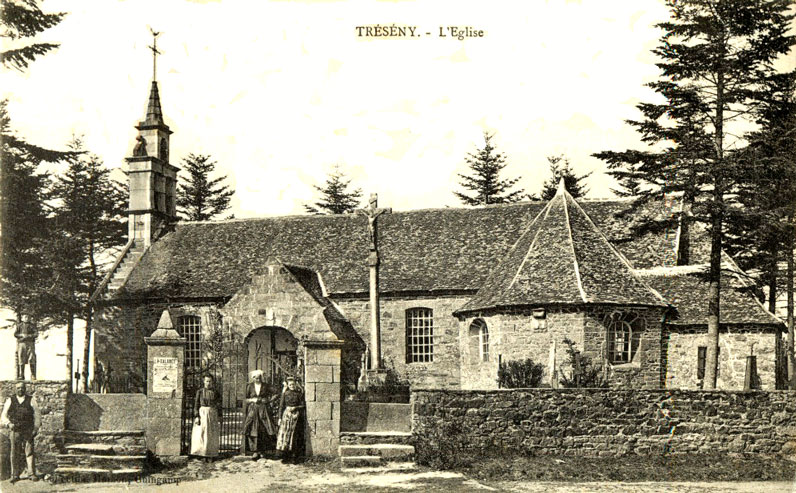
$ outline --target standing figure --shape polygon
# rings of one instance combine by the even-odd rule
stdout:
[[[275,439],[276,429],[271,416],[270,403],[272,392],[268,385],[264,383],[262,370],[256,370],[251,373],[251,382],[247,385],[244,412],[245,419],[243,427],[242,453],[246,455],[253,452],[253,460],[258,460],[266,451],[273,450]]]
[[[38,480],[35,470],[34,443],[34,438],[37,434],[40,426],[40,414],[34,398],[26,394],[26,387],[24,382],[17,382],[15,388],[15,395],[5,400],[0,418],[0,423],[10,429],[11,455],[11,482],[14,483],[20,479],[20,472],[21,454],[23,450],[27,464],[28,478],[34,481]]]
[[[37,335],[37,329],[29,315],[23,314],[16,327],[14,335],[17,340],[17,346],[15,355],[16,359],[17,380],[24,380],[24,370],[25,364],[29,364],[30,368],[31,380],[36,380],[36,366],[35,343]]]
[[[105,373],[103,365],[100,361],[97,361],[97,366],[95,370],[95,375],[94,382],[93,391],[97,393],[102,393],[104,385]]]
[[[219,444],[219,419],[221,415],[220,395],[215,388],[213,376],[206,374],[203,378],[203,387],[196,392],[194,410],[195,419],[192,433],[190,454],[204,458],[207,463],[218,456]]]
[[[105,376],[103,380],[103,385],[101,390],[101,394],[102,393],[106,394],[110,392],[110,388],[112,375],[112,369],[110,363],[107,363],[107,367],[105,370]]]
[[[286,382],[287,388],[283,390],[279,407],[279,428],[276,447],[282,454],[282,462],[296,462],[303,452],[304,438],[304,415],[305,403],[303,391],[293,377],[287,377]]]

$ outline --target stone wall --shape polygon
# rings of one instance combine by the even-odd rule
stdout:
[[[664,453],[749,453],[769,455],[787,455],[796,452],[796,394],[785,391],[757,391],[753,392],[662,390],[591,389],[519,389],[515,390],[470,391],[420,390],[412,392],[413,419],[412,431],[417,447],[432,446],[436,439],[455,440],[474,453],[515,453],[523,455],[616,456],[625,454],[654,455]]]
[[[589,309],[585,317],[584,334],[584,353],[592,359],[593,363],[598,364],[608,357],[606,319],[613,313],[621,313],[633,320],[632,362],[619,364],[608,364],[607,378],[611,387],[657,389],[663,387],[663,373],[661,361],[661,346],[664,310],[657,308],[638,308],[624,307],[620,309],[609,307],[595,307]]]
[[[40,380],[33,382],[26,381],[27,392],[35,397],[41,416],[41,428],[34,442],[36,454],[46,455],[52,457],[59,452],[59,438],[61,433],[65,428],[66,405],[69,382]],[[6,399],[14,394],[14,388],[17,381],[7,381],[0,381],[0,394],[3,404]],[[9,430],[2,428],[0,433],[7,434]]]
[[[539,318],[535,320],[532,309],[520,309],[503,311],[497,314],[466,318],[459,324],[462,361],[462,388],[479,389],[497,389],[497,374],[499,361],[523,360],[529,358],[544,367],[542,384],[550,385],[550,373],[549,362],[552,343],[556,342],[556,368],[567,366],[566,346],[562,342],[565,337],[572,340],[579,348],[583,348],[584,313],[575,308],[550,308],[538,313]],[[480,361],[476,335],[470,335],[470,327],[475,319],[480,319],[487,325],[489,336],[489,361]]]
[[[168,309],[176,329],[179,330],[179,317],[193,315],[200,317],[203,336],[207,336],[218,312],[218,304],[213,302],[201,303],[184,303],[145,302],[137,304],[130,304],[103,307],[98,311],[94,327],[96,338],[96,355],[106,368],[109,364],[116,378],[126,374],[135,373],[142,384],[146,381],[146,347],[143,337],[148,337],[155,330],[162,311]],[[142,386],[141,392],[145,392]]]
[[[382,346],[382,355],[385,366],[393,369],[403,378],[407,379],[412,386],[440,388],[458,388],[460,384],[459,343],[459,320],[451,314],[470,298],[462,297],[394,297],[382,296],[380,311]],[[434,325],[434,361],[429,363],[406,363],[406,309],[423,307],[433,309]],[[364,341],[369,341],[369,331],[370,309],[368,300],[350,299],[334,299],[337,304]]]
[[[142,430],[146,429],[147,419],[147,398],[143,393],[123,394],[99,394],[95,393],[83,394],[73,394],[68,395],[68,403],[66,415],[66,429],[78,431]]]
[[[607,307],[572,308],[548,307],[547,308],[503,310],[493,314],[487,313],[463,319],[460,325],[461,376],[462,388],[477,389],[497,389],[497,372],[499,362],[528,359],[543,365],[542,386],[551,386],[550,353],[554,342],[556,347],[555,365],[560,379],[562,374],[572,376],[565,338],[575,343],[575,348],[591,359],[593,365],[602,367],[606,354],[607,330],[603,320],[618,309]],[[660,388],[662,379],[661,370],[661,350],[662,310],[646,308],[622,308],[620,312],[638,318],[639,322],[634,329],[634,350],[631,362],[620,365],[609,365],[608,378],[612,386],[631,388]],[[489,361],[483,361],[480,357],[477,332],[470,329],[475,320],[480,320],[487,324],[489,336]]]
[[[752,354],[756,355],[757,374],[760,388],[764,390],[772,390],[776,389],[777,341],[778,335],[772,331],[771,327],[757,326],[728,327],[724,326],[719,335],[719,371],[716,384],[718,389],[743,389],[746,369],[746,357]],[[708,338],[705,326],[687,327],[669,325],[664,336],[667,344],[666,381],[666,388],[697,389],[702,388],[702,382],[697,378],[698,346],[708,346]]]

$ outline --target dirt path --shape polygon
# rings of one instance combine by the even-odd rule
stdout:
[[[226,493],[295,492],[374,492],[397,491],[438,492],[482,492],[496,491],[518,493],[587,493],[596,492],[619,493],[734,493],[738,492],[761,493],[796,493],[794,483],[778,482],[736,483],[604,483],[496,482],[484,483],[469,479],[458,473],[420,470],[403,472],[389,471],[366,473],[341,472],[332,465],[284,465],[277,461],[257,461],[224,460],[210,465],[191,461],[185,467],[145,478],[145,482],[107,483],[52,484],[45,481],[33,482],[24,480],[12,485],[7,481],[0,483],[1,493],[90,492],[134,492],[139,491],[165,493],[189,492]]]

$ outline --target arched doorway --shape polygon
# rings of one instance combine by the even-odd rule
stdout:
[[[270,326],[264,326],[251,331],[244,340],[244,345],[247,355],[247,375],[254,370],[263,370],[265,382],[280,387],[287,375],[297,376],[300,380],[302,375],[296,375],[298,361],[297,354],[298,341],[291,333],[282,327]]]

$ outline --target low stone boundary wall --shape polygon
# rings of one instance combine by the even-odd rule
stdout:
[[[59,444],[60,434],[64,430],[67,394],[69,382],[63,381],[25,381],[27,393],[34,396],[41,415],[41,427],[37,436],[34,441],[37,457],[48,456],[55,456],[59,451]],[[16,380],[5,380],[0,382],[0,396],[3,404],[6,399],[14,394]],[[7,437],[8,429],[2,428],[0,433]]]
[[[645,455],[654,454],[748,453],[764,455],[790,455],[796,453],[796,393],[785,391],[756,391],[750,392],[712,391],[589,389],[515,389],[486,391],[418,390],[412,392],[412,433],[417,447],[437,448],[436,439],[458,442],[460,449],[474,452],[505,451],[525,455],[612,456],[631,454]]]
[[[94,393],[84,394],[73,394],[69,394],[66,421],[66,429],[76,431],[145,430],[147,426],[147,396],[143,394],[98,394]]]

